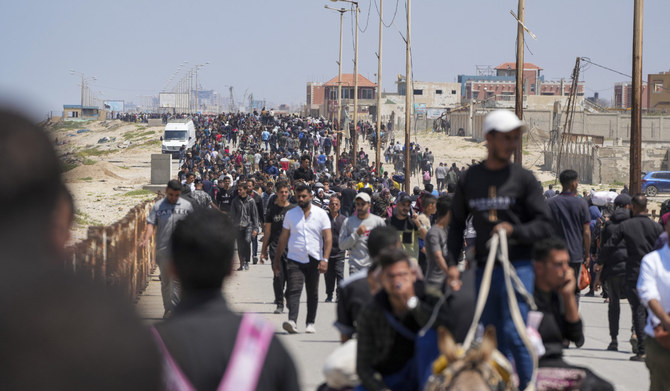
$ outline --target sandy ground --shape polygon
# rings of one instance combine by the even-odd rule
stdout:
[[[149,127],[144,124],[127,123],[115,120],[104,122],[95,121],[72,123],[52,124],[48,126],[54,141],[58,143],[57,150],[66,168],[64,178],[75,199],[76,209],[76,222],[72,235],[75,242],[85,238],[87,227],[91,225],[108,225],[123,217],[130,208],[142,201],[156,196],[149,191],[141,190],[142,186],[150,182],[150,154],[160,152],[160,136],[163,130],[163,126]],[[434,153],[436,166],[440,161],[449,166],[454,162],[460,167],[467,166],[473,159],[480,160],[486,157],[486,143],[473,141],[466,137],[447,136],[443,133],[421,132],[412,136],[412,141],[418,142],[422,149],[428,148]],[[532,128],[524,137],[523,165],[534,172],[535,176],[546,186],[554,181],[555,173],[541,170],[543,162],[543,146],[548,137],[548,133]],[[580,185],[580,191],[610,189],[609,184],[597,185]],[[372,159],[376,156],[367,142],[361,145]],[[412,178],[412,186],[421,185],[421,178],[416,176]],[[384,164],[385,171],[392,170],[392,164]],[[396,140],[403,141],[402,135],[398,132]],[[112,140],[99,143],[104,136]],[[659,209],[655,202],[650,209]],[[88,132],[78,133],[80,129],[88,129]]]
[[[63,177],[74,197],[76,212],[72,238],[75,242],[85,238],[87,227],[91,225],[108,225],[120,219],[135,205],[154,196],[151,192],[141,190],[141,186],[150,182],[150,154],[160,152],[160,136],[164,127],[148,127],[144,124],[127,123],[116,120],[104,122],[87,122],[71,123],[64,127],[58,125],[49,127],[52,136],[57,145],[57,150],[66,170]],[[110,141],[98,143],[104,137],[109,137]],[[88,129],[90,132],[76,133],[80,129]]]

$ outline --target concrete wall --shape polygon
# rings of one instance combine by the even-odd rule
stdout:
[[[169,154],[151,154],[151,185],[165,185],[173,178],[172,171],[172,156]]]

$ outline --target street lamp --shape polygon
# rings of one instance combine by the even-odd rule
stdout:
[[[351,0],[331,0],[331,2],[336,2],[340,1],[350,3],[355,5],[355,31],[354,76],[354,112],[353,116],[354,128],[354,135],[352,138],[352,162],[354,169],[356,166],[356,146],[358,134],[357,131],[358,97],[358,34],[359,30],[358,25],[359,5],[357,1]],[[379,57],[380,65],[379,67],[381,71],[381,29],[380,32],[380,59]],[[377,151],[377,159],[379,162],[379,151]],[[377,175],[379,175],[379,168],[377,165]],[[377,116],[379,117],[379,106]],[[380,87],[378,86],[378,92]],[[381,3],[383,0],[380,0]],[[380,85],[380,82],[377,83]]]
[[[80,74],[81,76],[81,101],[80,103],[83,110],[84,102],[84,92],[87,87],[86,88],[86,83],[90,81],[94,81],[98,79],[94,76],[87,78],[85,77],[84,73],[70,68],[69,73],[71,75]]]
[[[197,113],[199,106],[198,86],[198,72],[199,68],[204,67],[204,66],[209,64],[209,61],[205,62],[206,63],[196,65],[195,68],[195,80],[196,98],[195,102],[196,102],[195,108]]]
[[[338,103],[337,121],[336,140],[336,174],[339,174],[339,160],[340,152],[341,136],[340,138],[341,130],[341,96],[342,74],[342,68],[341,64],[342,54],[342,45],[343,23],[343,13],[349,11],[344,8],[337,9],[324,5],[324,8],[336,11],[340,13],[340,24],[339,47],[338,72],[338,97],[337,95]]]

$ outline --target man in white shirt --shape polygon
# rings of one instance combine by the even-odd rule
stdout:
[[[644,340],[646,356],[645,361],[650,373],[650,390],[665,390],[670,389],[670,350],[660,344],[655,335],[655,331],[670,331],[670,248],[667,243],[660,249],[645,255],[642,259],[636,288],[641,302],[648,308],[648,315],[644,331],[647,336]],[[666,223],[665,230],[670,233],[670,224]]]
[[[287,265],[287,284],[286,301],[289,312],[288,316],[289,320],[283,323],[284,330],[291,334],[298,333],[296,324],[298,316],[300,299],[304,284],[307,294],[307,300],[306,333],[315,333],[314,326],[318,303],[318,293],[319,273],[326,273],[332,245],[331,228],[330,220],[327,214],[323,209],[316,207],[312,209],[312,195],[308,185],[300,184],[295,187],[295,195],[299,208],[293,208],[286,213],[273,265],[275,275],[279,274],[279,258],[288,244]]]

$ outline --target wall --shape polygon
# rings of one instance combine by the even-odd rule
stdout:
[[[113,287],[125,293],[131,298],[135,299],[146,287],[149,274],[154,267],[155,242],[153,237],[147,246],[140,249],[139,244],[142,240],[146,225],[146,218],[156,200],[150,200],[142,203],[131,209],[124,218],[109,226],[101,226],[89,227],[87,238],[75,244],[72,248],[72,258],[63,266],[76,274],[85,276],[91,280]]]

